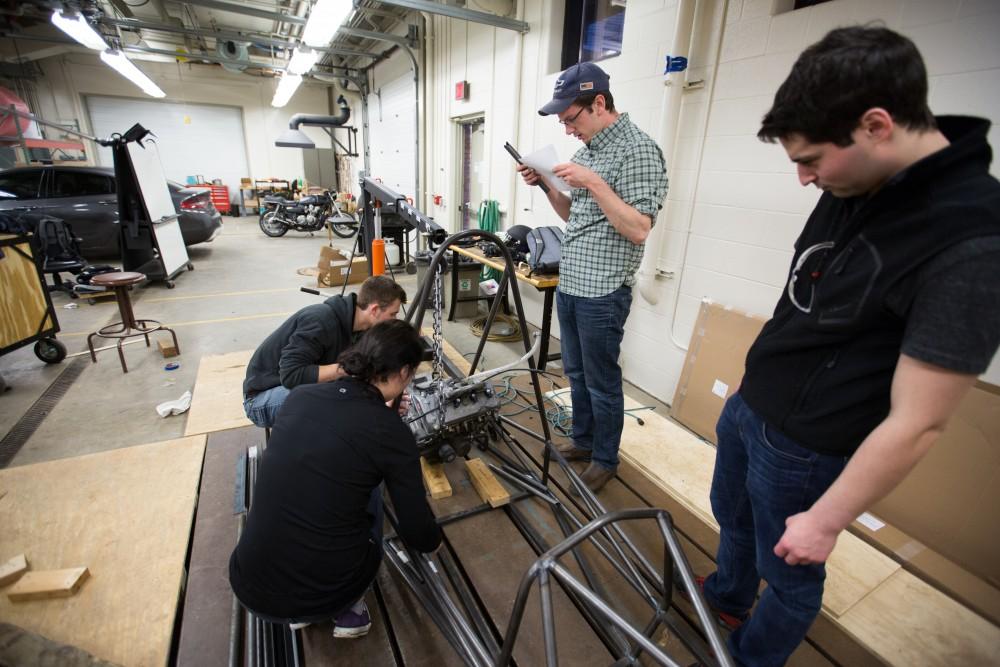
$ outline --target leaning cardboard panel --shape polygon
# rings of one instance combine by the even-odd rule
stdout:
[[[764,319],[708,301],[703,301],[694,329],[680,379],[671,407],[671,416],[710,442],[716,442],[715,426],[726,399],[737,390],[742,379],[747,351],[765,323]]]
[[[980,381],[967,395],[939,440],[901,484],[871,510],[880,518],[995,586],[1000,587],[1000,533],[997,529],[996,514],[1000,500],[1000,388]]]

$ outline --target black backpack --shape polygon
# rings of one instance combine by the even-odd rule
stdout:
[[[529,275],[536,273],[547,274],[558,273],[561,256],[561,248],[563,237],[563,229],[558,226],[544,226],[530,230],[526,237],[529,253],[528,263],[530,270]]]

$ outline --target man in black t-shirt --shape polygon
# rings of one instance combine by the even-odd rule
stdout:
[[[926,105],[927,77],[920,55],[911,41],[885,28],[836,29],[802,53],[763,120],[760,139],[780,142],[797,169],[801,185],[815,185],[824,192],[798,238],[786,289],[772,317],[750,349],[741,390],[728,401],[717,425],[718,449],[711,493],[712,507],[721,529],[716,571],[701,582],[708,603],[733,631],[728,646],[738,663],[752,667],[782,665],[805,636],[822,605],[824,567],[840,532],[867,508],[891,491],[929,450],[977,376],[987,369],[1000,341],[1000,203],[1000,184],[987,173],[992,153],[985,139],[989,122],[974,118],[933,116]],[[768,583],[751,616],[761,578]]]

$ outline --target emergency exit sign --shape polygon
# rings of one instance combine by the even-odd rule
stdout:
[[[455,100],[464,101],[469,99],[469,82],[465,81],[460,81],[455,84]]]

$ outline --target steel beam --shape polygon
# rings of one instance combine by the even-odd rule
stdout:
[[[405,8],[410,10],[430,13],[471,22],[484,24],[499,28],[512,30],[522,33],[526,33],[530,30],[527,22],[504,17],[493,14],[447,5],[429,0],[376,0],[381,4]]]

